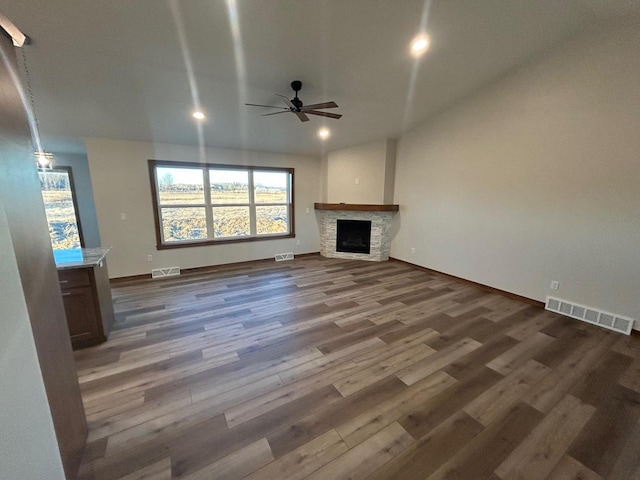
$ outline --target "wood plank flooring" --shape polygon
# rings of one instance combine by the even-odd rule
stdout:
[[[108,343],[76,352],[77,367],[90,429],[89,441],[79,476],[80,480],[351,479],[631,480],[640,478],[640,337],[627,337],[545,311],[540,308],[396,262],[370,263],[309,256],[285,263],[259,262],[158,281],[130,281],[112,289],[117,321]]]

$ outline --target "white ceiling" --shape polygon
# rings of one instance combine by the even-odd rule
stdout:
[[[639,8],[639,0],[383,0],[120,0],[98,1],[76,0],[0,0],[0,10],[34,40],[26,50],[45,149],[71,151],[82,147],[81,137],[91,136],[195,145],[199,142],[195,121],[190,116],[193,100],[185,57],[190,57],[201,105],[209,117],[204,126],[204,143],[211,146],[252,149],[312,155],[381,138],[398,136],[402,131],[426,120],[429,116],[593,22],[612,15],[625,15]],[[294,78],[304,81],[300,97],[306,104],[334,100],[340,105],[341,121],[315,117],[303,124],[292,114],[261,117],[262,109],[243,106],[244,102],[279,105],[277,93],[291,95],[289,84]],[[432,48],[418,63],[409,54],[408,45],[419,29],[425,11]],[[315,134],[322,125],[332,130],[332,137],[324,145]],[[239,35],[234,39],[230,21],[235,4]],[[184,31],[186,56],[181,48],[179,29]]]

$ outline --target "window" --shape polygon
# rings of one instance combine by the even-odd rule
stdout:
[[[51,241],[53,249],[65,249],[80,248],[84,245],[78,212],[72,175],[70,167],[58,167],[51,169],[43,169],[38,172]]]
[[[293,202],[293,181],[294,169],[288,168],[249,167],[149,160],[158,249],[197,245],[270,239],[294,236]]]

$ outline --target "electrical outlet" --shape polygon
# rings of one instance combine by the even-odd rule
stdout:
[[[553,290],[559,290],[560,284],[558,281],[552,281],[550,285],[550,288]]]
[[[296,245],[301,245],[301,241],[299,239],[297,240],[296,241]]]
[[[360,180],[359,178],[355,178],[355,184],[358,185],[359,185],[360,181]]]
[[[152,262],[153,260],[152,255],[147,255],[147,260],[148,262]]]
[[[310,213],[310,209],[308,208],[307,207],[305,213],[308,214]]]
[[[416,251],[415,247],[412,247],[411,249],[411,253],[414,254],[416,253]]]
[[[127,216],[126,213],[121,213],[120,217],[122,221],[126,221],[127,220]]]

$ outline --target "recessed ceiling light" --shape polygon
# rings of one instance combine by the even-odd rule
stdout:
[[[318,132],[318,136],[322,139],[326,139],[330,136],[330,132],[329,129],[325,128],[321,128]]]
[[[204,120],[206,117],[204,113],[200,111],[194,111],[192,114],[193,118],[194,118],[198,120]]]
[[[415,56],[420,56],[428,50],[430,46],[430,40],[429,36],[423,34],[417,37],[412,41],[411,46],[411,53]]]

